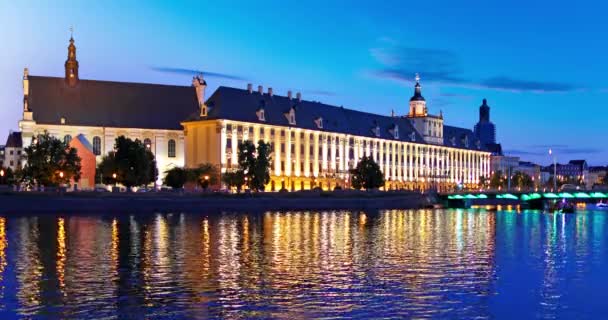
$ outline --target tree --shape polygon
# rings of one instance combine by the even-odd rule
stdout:
[[[481,175],[483,176],[479,176],[479,186],[482,188],[486,188],[490,186],[490,179],[485,176]]]
[[[196,168],[188,169],[188,181],[191,182],[197,183],[201,188],[206,189],[211,185],[217,184],[219,179],[219,172],[218,168],[214,165],[210,163],[202,163]]]
[[[527,189],[532,188],[534,187],[534,183],[529,175],[523,172],[519,171],[517,171],[513,176],[511,180],[512,180],[512,186],[514,186],[521,189]]]
[[[97,169],[97,174],[104,183],[119,183],[129,188],[133,186],[147,185],[156,180],[158,173],[154,156],[150,150],[138,139],[134,140],[129,139],[123,136],[116,138],[114,150],[107,155],[103,157]]]
[[[237,191],[237,193],[240,193],[242,187],[245,182],[245,176],[243,171],[241,170],[237,170],[237,171],[225,173],[222,178],[223,182],[230,188],[235,187]]]
[[[260,140],[256,148],[252,141],[245,141],[238,144],[238,160],[239,168],[247,179],[247,184],[250,189],[256,191],[260,191],[264,190],[265,186],[270,181],[271,147],[270,143],[266,143],[262,140]]]
[[[608,185],[608,171],[604,176],[602,180],[602,184],[604,185]]]
[[[378,164],[370,157],[363,156],[355,168],[350,170],[351,175],[351,179],[353,188],[358,189],[365,188],[363,189],[369,190],[378,188],[384,185],[385,181],[383,174]]]
[[[182,188],[188,179],[188,170],[181,167],[175,167],[165,172],[165,177],[162,183],[173,188],[176,189]]]
[[[67,183],[71,180],[79,181],[81,173],[81,160],[75,148],[71,147],[65,142],[52,136],[47,132],[37,136],[32,144],[24,149],[24,156],[27,161],[22,170],[22,180],[30,184],[41,186],[56,186]]]
[[[497,189],[501,187],[506,187],[506,181],[503,175],[502,171],[498,170],[491,175],[490,180],[490,187],[494,189]]]

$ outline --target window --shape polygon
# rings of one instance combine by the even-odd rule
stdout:
[[[176,145],[175,140],[171,139],[168,142],[168,157],[172,158],[176,157]]]
[[[265,121],[265,113],[264,109],[259,109],[256,113],[259,121]]]
[[[93,139],[93,153],[96,155],[100,155],[101,153],[101,141],[100,137],[96,136]]]
[[[232,140],[233,139],[229,138],[225,141],[227,141],[226,147],[229,148],[231,148],[232,144]]]
[[[145,138],[144,141],[144,145],[146,148],[146,149],[150,150],[151,148],[151,140],[149,138]]]
[[[12,159],[10,162],[10,166],[13,166],[14,165],[14,161]]]
[[[72,136],[68,134],[69,135],[65,135],[64,138],[64,142],[65,144],[69,144],[72,139]]]
[[[17,150],[17,155],[21,155],[21,150]]]
[[[9,152],[10,155],[13,155],[14,153],[13,149],[12,151],[11,149]]]

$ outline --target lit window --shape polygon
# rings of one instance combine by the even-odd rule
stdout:
[[[265,113],[264,109],[259,109],[256,113],[257,116],[259,121],[265,121]]]
[[[72,136],[68,134],[69,135],[65,135],[64,138],[64,142],[65,144],[69,144],[72,139]]]
[[[176,145],[175,140],[171,139],[168,142],[168,157],[172,158],[176,157]]]
[[[96,155],[100,155],[101,153],[101,141],[100,137],[96,136],[93,139],[93,153]]]

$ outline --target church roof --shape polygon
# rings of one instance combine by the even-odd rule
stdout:
[[[79,79],[75,87],[69,87],[65,82],[65,78],[34,76],[29,76],[30,90],[28,102],[35,121],[40,124],[61,124],[61,118],[65,118],[65,125],[94,126],[130,128],[182,130],[180,122],[194,114],[199,113],[199,108],[195,90],[189,86],[179,86],[155,84],[117,82]]]

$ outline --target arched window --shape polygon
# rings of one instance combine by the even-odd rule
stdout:
[[[171,139],[168,142],[168,157],[172,158],[176,157],[176,145],[175,140]]]
[[[96,136],[93,139],[93,153],[96,155],[100,155],[101,153],[101,141],[100,137]]]
[[[64,142],[65,144],[69,144],[71,142],[72,138],[72,136],[68,134],[69,135],[65,135],[64,138]]]
[[[151,148],[151,140],[149,138],[145,138],[144,140],[144,144],[146,148],[146,149],[150,150]]]

